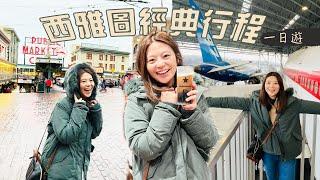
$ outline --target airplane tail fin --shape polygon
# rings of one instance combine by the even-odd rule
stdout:
[[[203,38],[202,35],[203,31],[203,27],[204,15],[199,6],[193,1],[195,0],[189,0],[189,3],[192,8],[192,9],[200,11],[199,12],[198,25],[197,27],[196,36],[199,43],[202,55],[203,61],[203,63],[212,64],[222,65],[226,65],[230,64],[223,61],[214,42],[213,41],[212,35],[210,31],[208,31],[208,34],[206,38]]]

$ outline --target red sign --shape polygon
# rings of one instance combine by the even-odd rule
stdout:
[[[26,41],[24,46],[22,48],[23,53],[25,56],[26,63],[33,64],[35,64],[35,61],[37,57],[42,58],[49,58],[47,57],[56,58],[64,58],[66,53],[65,47],[63,42],[52,43],[49,39],[40,37],[26,37]]]

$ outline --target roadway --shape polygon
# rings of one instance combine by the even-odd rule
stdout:
[[[22,93],[0,94],[0,180],[10,180],[25,179],[25,175],[26,169],[30,161],[29,158],[32,154],[32,149],[38,146],[48,120],[56,102],[65,95],[61,87],[54,86],[52,93]],[[122,90],[113,87],[112,91],[98,94],[97,98],[103,108],[103,114],[104,120],[103,129],[99,137],[93,140],[92,144],[96,147],[91,156],[91,160],[87,179],[108,180],[124,179],[127,160],[129,159],[129,151],[123,135],[122,116],[124,104]]]

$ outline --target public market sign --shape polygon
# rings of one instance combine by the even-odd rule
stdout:
[[[22,48],[26,64],[35,64],[37,58],[64,58],[66,53],[64,42],[53,42],[48,39],[49,38],[41,37],[37,37],[33,36],[35,37],[26,37],[25,39],[25,43]]]

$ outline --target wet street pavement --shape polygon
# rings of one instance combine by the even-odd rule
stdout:
[[[36,148],[39,144],[40,140],[55,104],[59,99],[65,96],[64,92],[60,91],[59,87],[55,91],[49,94],[45,93],[22,93],[0,94],[0,180],[20,180],[25,179],[25,175],[26,169],[30,161],[29,158],[32,154],[32,149]],[[114,88],[105,93],[98,94],[97,99],[101,104],[103,112],[103,128],[101,133],[92,143],[95,147],[94,151],[91,155],[90,165],[88,175],[88,179],[107,180],[112,180],[125,179],[125,170],[129,152],[126,142],[123,135],[123,127],[122,123],[123,109],[124,104],[122,90]]]

